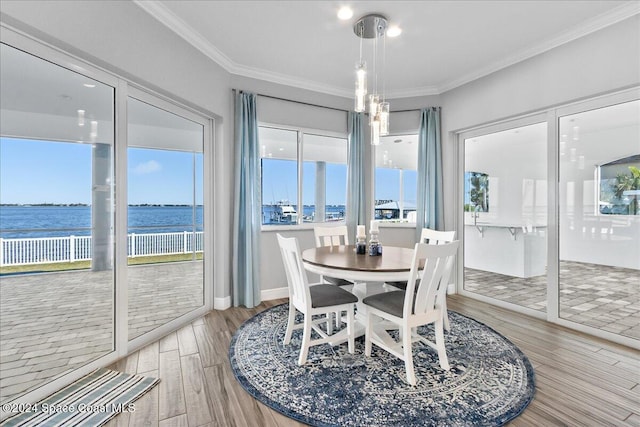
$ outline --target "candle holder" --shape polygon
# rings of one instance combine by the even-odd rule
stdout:
[[[361,255],[362,255],[366,254],[367,250],[366,239],[365,226],[363,225],[358,225],[357,227],[356,244],[356,254]]]
[[[378,236],[379,232],[378,223],[375,221],[371,221],[370,230],[370,238],[368,252],[370,256],[382,256],[382,247],[379,241]]]

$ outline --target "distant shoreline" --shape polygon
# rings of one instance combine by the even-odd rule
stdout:
[[[80,203],[59,204],[55,203],[31,203],[27,204],[5,203],[1,203],[0,207],[90,207],[90,204]],[[191,207],[194,205],[182,204],[130,204],[127,206],[134,207]],[[196,205],[196,207],[202,207],[202,205]]]

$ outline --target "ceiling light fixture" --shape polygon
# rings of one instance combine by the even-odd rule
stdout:
[[[389,37],[395,37],[399,36],[402,32],[402,30],[399,26],[395,25],[394,25],[392,26],[391,26],[387,29],[386,34]]]
[[[365,112],[365,98],[368,105],[369,122],[371,129],[371,145],[380,145],[380,136],[386,136],[389,132],[389,103],[385,100],[384,71],[386,51],[386,40],[385,35],[388,25],[387,17],[379,14],[370,14],[362,17],[354,24],[354,32],[360,39],[360,56],[356,66],[355,112]],[[366,63],[363,58],[362,49],[363,39],[373,39],[373,78],[372,91],[368,95],[367,82],[367,74]],[[380,45],[382,45],[382,97],[378,92],[378,80],[377,67]]]
[[[350,19],[353,15],[353,10],[347,6],[343,6],[345,7],[340,8],[337,15],[340,20],[346,20]]]

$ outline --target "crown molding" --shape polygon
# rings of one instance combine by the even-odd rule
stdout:
[[[447,81],[438,86],[439,93],[442,93],[476,80],[508,67],[585,36],[638,14],[640,14],[640,1],[631,1],[608,12],[586,21],[575,27],[570,29],[555,37],[546,40],[537,45],[511,56],[482,68],[474,72],[453,80]]]
[[[215,62],[227,71],[233,73],[237,66],[231,59],[218,49],[199,33],[177,16],[164,5],[159,2],[139,0],[132,0],[135,4],[158,21]]]
[[[394,91],[389,91],[385,96],[386,98],[391,99],[406,98],[424,96],[438,95],[442,93],[442,92],[438,86],[422,86],[420,87],[400,90]],[[353,92],[349,92],[349,97],[353,96]]]
[[[140,0],[132,0],[135,4],[147,13],[230,73],[236,75],[338,96],[351,97],[353,92],[347,89],[299,78],[297,77],[242,65],[235,62],[217,48],[160,2]],[[486,76],[500,70],[533,57],[602,29],[640,13],[640,1],[633,0],[570,29],[559,35],[530,48],[456,79],[449,80],[437,85],[419,87],[401,90],[387,94],[387,99],[434,95],[438,95],[455,88]]]
[[[233,74],[244,77],[252,78],[278,84],[319,92],[342,97],[353,97],[353,91],[343,88],[314,81],[303,79],[290,75],[272,72],[267,70],[249,67],[236,64]]]
[[[158,2],[139,0],[133,0],[135,4],[162,24],[182,38],[202,53],[211,59],[227,71],[232,74],[300,88],[344,97],[349,97],[353,94],[346,89],[320,83],[270,71],[246,66],[237,63],[232,60],[207,40],[199,33],[177,16],[164,5]]]

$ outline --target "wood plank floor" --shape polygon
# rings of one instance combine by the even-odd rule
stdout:
[[[520,416],[511,422],[509,426],[640,426],[640,352],[533,318],[454,294],[447,299],[450,309],[469,316],[490,326],[510,339],[528,356],[534,367],[536,378],[536,394],[534,400]],[[253,309],[235,308],[213,312],[114,364],[111,368],[125,372],[161,376],[160,385],[136,402],[136,412],[122,414],[110,421],[109,426],[296,426],[300,424],[274,411],[252,398],[236,381],[230,367],[227,354],[232,334],[246,320],[266,308],[287,300],[268,301]]]

